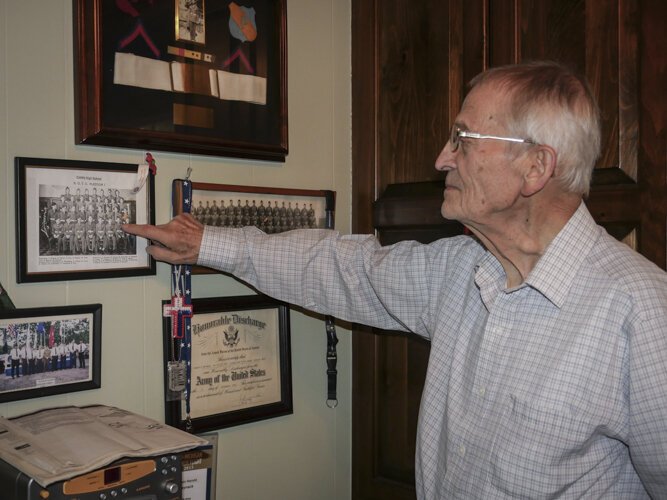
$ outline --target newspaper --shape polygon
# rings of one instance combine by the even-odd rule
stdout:
[[[82,407],[71,406],[46,409],[9,419],[0,416],[0,458],[4,460],[45,487],[55,482],[71,478],[97,469],[124,457],[144,457],[184,451],[206,444],[206,440],[148,418],[115,407],[97,405]]]

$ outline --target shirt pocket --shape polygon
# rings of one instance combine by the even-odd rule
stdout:
[[[598,426],[568,402],[543,399],[523,400],[511,395],[493,439],[490,461],[491,484],[500,491],[522,498],[547,498],[565,493],[566,489],[604,460],[604,452],[598,447],[592,446]]]

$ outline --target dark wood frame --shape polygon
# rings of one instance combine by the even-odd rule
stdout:
[[[29,249],[28,226],[27,216],[28,210],[28,203],[35,200],[28,200],[26,190],[26,173],[30,168],[68,171],[72,173],[91,173],[103,171],[107,174],[137,172],[139,165],[103,162],[17,157],[15,157],[16,238],[17,268],[17,283],[108,278],[151,275],[156,275],[156,262],[151,256],[138,249],[136,254],[145,259],[145,265],[122,268],[118,267],[102,268],[86,268],[79,264],[71,264],[67,270],[42,272],[34,269],[30,269],[28,253]],[[154,176],[148,175],[145,186],[147,206],[141,210],[146,212],[147,223],[155,224],[154,185]]]
[[[263,38],[259,34],[256,40],[257,48],[216,46],[211,49],[202,48],[200,44],[175,39],[173,20],[163,18],[174,14],[174,1],[150,3],[157,13],[153,14],[172,38],[166,39],[166,33],[155,38],[160,40],[154,45],[162,60],[182,62],[214,69],[223,69],[220,62],[226,62],[241,50],[247,52],[255,67],[267,68],[267,103],[260,110],[257,105],[244,102],[215,100],[211,97],[172,92],[168,98],[155,95],[155,90],[128,87],[118,90],[113,89],[113,58],[104,55],[105,47],[115,47],[112,35],[122,36],[136,25],[125,22],[148,24],[151,14],[141,12],[135,19],[121,12],[121,22],[104,21],[103,14],[107,5],[113,4],[112,0],[73,0],[74,22],[75,139],[77,144],[151,149],[208,155],[238,157],[272,161],[284,161],[288,151],[287,60],[286,0],[250,0],[244,3],[275,9],[266,25],[270,33]],[[226,118],[218,121],[220,127],[234,119],[224,132],[214,129],[205,134],[206,128],[170,123],[171,130],[165,128],[167,108],[156,110],[154,104],[146,104],[146,109],[121,124],[109,119],[119,106],[117,102],[134,102],[116,115],[128,115],[149,98],[161,103],[168,99],[172,106],[177,102],[208,109],[211,115]],[[172,55],[167,52],[169,46],[174,48],[201,52],[201,59],[197,60],[179,55]],[[226,8],[220,0],[206,0],[207,11]],[[104,105],[105,100],[115,92],[120,92],[116,105]],[[142,42],[132,50],[145,50],[148,45]],[[217,30],[207,29],[207,39]],[[240,70],[238,74],[248,74],[250,70]],[[208,52],[212,60],[203,60]]]
[[[233,185],[198,182],[192,182],[192,211],[198,199],[197,191],[206,191],[224,193],[235,196],[250,195],[260,199],[262,195],[269,195],[297,203],[301,203],[304,199],[321,198],[324,205],[323,223],[316,228],[334,228],[336,192],[329,190],[319,190],[265,187]],[[182,213],[180,209],[182,205],[182,184],[178,181],[174,186],[174,199],[175,215]],[[200,266],[194,266],[193,274],[204,274],[216,272],[214,270]]]
[[[280,389],[281,401],[192,419],[192,432],[197,433],[215,430],[285,415],[293,413],[291,355],[289,308],[287,304],[262,295],[193,299],[192,303],[195,315],[203,313],[249,311],[263,309],[277,309],[279,326],[277,334],[279,343]],[[173,401],[165,400],[165,419],[167,424],[186,430],[185,416],[182,411],[182,400]],[[163,318],[163,332],[165,367],[165,397],[169,392],[167,381],[167,361],[174,358],[174,341],[172,343],[171,318]],[[170,302],[163,301],[163,305]]]
[[[83,381],[64,383],[47,386],[37,386],[33,388],[0,392],[0,403],[11,401],[21,400],[99,388],[101,384],[101,342],[102,304],[89,304],[85,305],[75,305],[54,307],[8,309],[0,309],[0,321],[4,323],[4,320],[30,318],[32,324],[38,322],[43,318],[51,318],[66,319],[87,314],[93,315],[90,328],[89,347],[90,351],[88,359],[90,379]],[[35,374],[27,376],[35,376],[40,374]]]

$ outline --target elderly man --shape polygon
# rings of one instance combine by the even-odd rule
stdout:
[[[417,492],[420,498],[642,498],[667,496],[667,274],[612,237],[595,223],[583,202],[600,147],[599,113],[586,82],[555,63],[531,63],[492,69],[475,78],[445,146],[436,161],[436,169],[447,172],[442,215],[463,222],[474,235],[439,240],[427,245],[409,241],[382,248],[373,236],[341,236],[331,231],[297,231],[269,237],[253,227],[239,229],[203,228],[190,217],[181,216],[161,227],[133,226],[126,230],[162,243],[147,250],[156,258],[177,263],[197,263],[232,273],[266,293],[313,310],[381,328],[411,332],[431,340],[430,358],[420,413],[416,463]]]

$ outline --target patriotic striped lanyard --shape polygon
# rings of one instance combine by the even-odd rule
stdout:
[[[190,432],[192,428],[190,413],[191,379],[191,320],[193,313],[191,286],[192,265],[173,265],[171,273],[171,303],[163,305],[163,317],[171,317],[171,337],[173,358],[167,364],[168,383],[169,391],[185,401],[185,429]],[[173,182],[173,196],[172,201],[174,209],[180,205],[181,213],[191,213],[192,191],[191,181],[178,179]],[[181,189],[176,189],[180,185]]]

